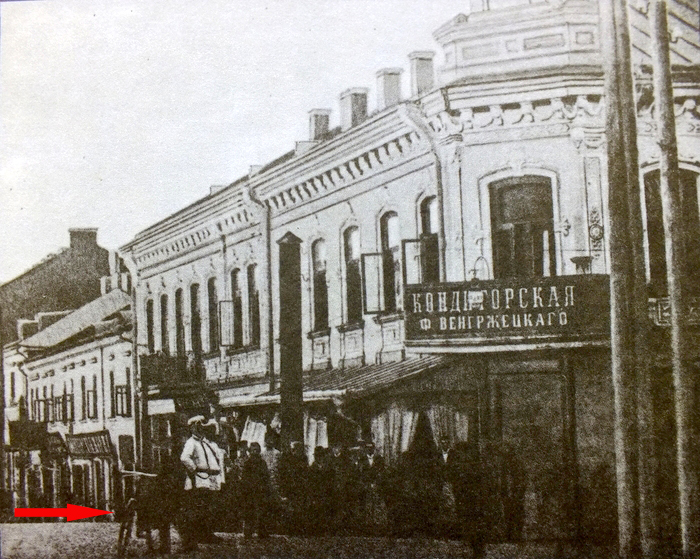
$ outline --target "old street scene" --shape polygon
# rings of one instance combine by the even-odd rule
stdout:
[[[1,557],[138,557],[152,552],[184,557],[700,557],[700,44],[700,7],[695,0],[468,0],[439,21],[392,67],[382,67],[334,92],[334,109],[309,107],[295,116],[309,132],[266,160],[246,162],[246,170],[210,187],[201,176],[195,200],[157,213],[158,195],[131,204],[148,217],[133,230],[112,201],[91,228],[61,221],[57,235],[68,236],[68,246],[38,260],[0,283],[2,422],[0,451]],[[65,508],[68,503],[112,512],[83,522],[15,518],[17,508]],[[161,153],[131,118],[113,126],[131,131],[134,160],[156,161]],[[259,105],[225,115],[247,131],[247,117],[266,109],[267,90],[255,90]],[[95,18],[114,15],[119,35],[130,33],[138,16],[125,12],[95,11]],[[17,2],[3,9],[3,33],[29,4],[41,12],[49,3]],[[183,110],[177,117],[183,137],[207,126]],[[324,76],[314,76],[290,93],[306,101]],[[150,190],[123,164],[122,180]],[[106,240],[111,227],[127,230],[112,247]],[[191,40],[184,27],[172,26],[178,45]],[[245,91],[246,78],[225,87]],[[198,164],[208,166],[210,153],[201,152]],[[3,62],[14,54],[3,43]],[[343,65],[328,70],[343,77]]]

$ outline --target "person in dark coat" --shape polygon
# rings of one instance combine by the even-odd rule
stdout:
[[[309,533],[313,535],[322,535],[328,533],[331,527],[332,513],[333,484],[334,480],[333,473],[330,463],[328,449],[317,445],[314,452],[314,462],[309,468]]]
[[[260,539],[268,536],[270,519],[268,513],[271,494],[270,477],[267,465],[261,456],[260,444],[254,441],[250,446],[248,458],[243,465],[240,482],[241,486],[243,518],[244,522],[244,536],[250,539],[255,531]]]
[[[373,442],[369,442],[364,445],[358,463],[363,492],[362,496],[364,517],[364,531],[370,535],[377,535],[386,529],[387,519],[387,510],[386,499],[388,490],[386,466],[383,457],[377,453],[376,448]]]
[[[457,522],[457,527],[460,537],[471,545],[474,558],[483,557],[485,532],[484,517],[483,488],[484,478],[477,445],[464,442],[458,442],[448,456],[447,469],[447,475],[454,491]]]
[[[281,453],[279,463],[279,485],[280,493],[285,502],[285,506],[287,513],[287,529],[290,534],[304,534],[308,528],[307,506],[308,502],[308,462],[304,452],[304,446],[300,441],[295,441],[290,444],[289,449]]]

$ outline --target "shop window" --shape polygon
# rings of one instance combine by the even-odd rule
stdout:
[[[259,294],[257,278],[257,265],[253,264],[248,266],[247,271],[248,302],[249,312],[250,343],[257,348],[260,344],[260,309]]]
[[[207,283],[208,297],[209,338],[209,351],[212,352],[218,351],[220,343],[218,313],[218,296],[216,282],[216,278],[210,278]]]
[[[380,230],[382,254],[382,279],[384,302],[384,310],[387,312],[394,312],[401,307],[400,302],[401,289],[400,274],[400,261],[399,257],[400,243],[400,232],[398,215],[394,212],[390,212],[383,215],[380,221]]]
[[[348,323],[359,322],[362,318],[362,295],[361,282],[360,259],[360,240],[359,229],[356,227],[350,227],[344,231],[343,237],[345,272],[346,301],[346,318]]]
[[[184,323],[183,300],[183,291],[181,288],[176,290],[175,295],[175,305],[176,339],[176,352],[178,356],[185,356],[185,330]]]
[[[681,230],[683,234],[683,250],[685,261],[686,290],[691,295],[700,296],[700,266],[696,263],[700,262],[700,208],[698,202],[698,174],[682,168],[680,172],[681,218]],[[660,191],[660,174],[657,170],[647,173],[644,178],[648,246],[649,250],[650,286],[650,294],[655,297],[662,297],[668,295],[665,244],[665,239]]]
[[[556,269],[551,182],[546,178],[535,176],[527,176],[514,179],[508,179],[491,184],[490,199],[494,276],[498,278],[519,277],[539,277],[555,275]]]
[[[327,262],[326,257],[326,245],[324,240],[320,239],[313,242],[312,249],[313,283],[314,325],[314,331],[321,331],[329,328],[328,301],[328,293],[326,271]]]
[[[233,324],[232,333],[233,334],[232,345],[235,348],[239,348],[243,347],[242,300],[241,271],[238,269],[234,269],[231,274],[232,311],[232,320]]]
[[[168,311],[168,296],[164,293],[160,298],[160,324],[161,346],[162,353],[169,354],[169,334]]]
[[[155,349],[154,326],[154,304],[152,299],[148,299],[146,303],[146,319],[147,341],[147,345],[148,353],[150,354],[154,353]]]
[[[194,283],[190,287],[191,337],[191,348],[195,355],[201,355],[202,351],[201,321],[200,308],[200,299],[199,284]]]

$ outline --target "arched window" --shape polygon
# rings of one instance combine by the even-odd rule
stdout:
[[[233,348],[239,348],[243,347],[243,335],[242,318],[243,314],[242,309],[242,297],[241,274],[240,269],[234,269],[231,273],[231,291],[233,303]]]
[[[433,195],[424,199],[421,203],[420,208],[421,224],[420,247],[420,268],[422,281],[425,283],[439,282],[439,273],[438,210],[437,198]]]
[[[147,343],[148,353],[151,354],[154,352],[154,344],[155,340],[154,335],[154,304],[152,299],[148,299],[146,302],[146,321],[147,339]]]
[[[380,218],[380,228],[383,283],[384,309],[388,312],[394,312],[401,307],[399,299],[401,292],[401,274],[399,254],[400,248],[400,232],[398,215],[394,212],[387,212]]]
[[[191,346],[192,350],[196,355],[200,355],[202,352],[201,317],[199,284],[194,283],[190,287],[190,300],[191,322]]]
[[[165,354],[169,354],[169,334],[168,311],[168,296],[164,293],[160,298],[160,315],[161,349]]]
[[[260,342],[260,312],[259,293],[257,279],[257,266],[254,264],[250,264],[247,269],[248,304],[249,314],[250,340],[251,345],[255,346],[259,346]]]
[[[215,278],[210,278],[207,283],[208,297],[209,338],[209,351],[214,352],[219,349],[220,341],[218,311],[218,298],[217,287]]]
[[[329,325],[328,308],[328,296],[326,272],[326,245],[324,240],[318,239],[312,245],[313,285],[314,321],[314,330],[319,331],[327,329]]]
[[[347,322],[351,323],[360,321],[362,318],[362,301],[361,282],[360,259],[360,237],[358,227],[353,226],[345,230],[343,237],[345,272],[346,298],[346,312]]]
[[[183,302],[183,289],[178,289],[175,293],[175,311],[176,333],[176,352],[178,356],[183,356],[185,353],[185,332],[184,325]]]
[[[689,294],[695,296],[700,295],[700,230],[700,208],[698,202],[698,174],[686,169],[680,169],[681,219],[681,229],[683,233],[683,249],[686,269],[684,275],[686,279],[685,287]],[[647,173],[644,178],[647,230],[647,238],[649,250],[650,284],[650,295],[654,297],[668,296],[665,244],[665,238],[660,190],[660,172],[657,170]]]
[[[520,277],[537,277],[556,275],[556,261],[553,224],[553,209],[551,181],[545,177],[535,176],[526,176],[498,181],[490,186],[490,200],[494,274],[495,278]]]

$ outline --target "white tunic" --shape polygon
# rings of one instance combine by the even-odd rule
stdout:
[[[185,444],[180,458],[189,475],[185,483],[185,490],[191,490],[193,487],[192,478],[194,478],[194,487],[217,491],[221,489],[221,477],[223,465],[220,460],[219,454],[217,451],[218,446],[203,437],[199,437],[192,435]]]

